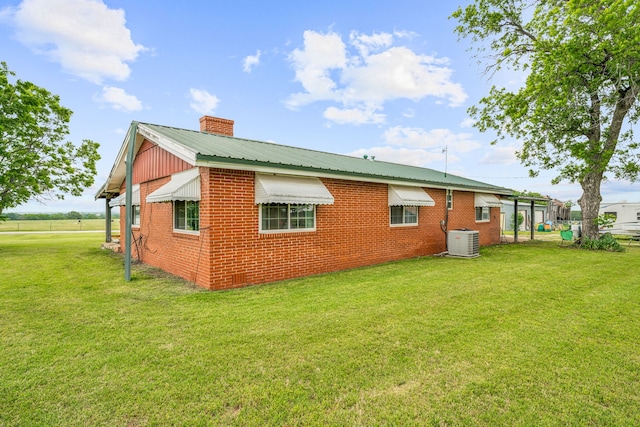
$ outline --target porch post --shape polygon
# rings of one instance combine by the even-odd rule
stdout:
[[[518,200],[516,197],[514,200],[514,243],[517,243],[518,239],[518,231],[519,227],[518,220]]]
[[[534,238],[534,233],[535,219],[534,202],[535,201],[531,200],[531,221],[530,219],[531,224],[531,228],[530,232],[531,234],[530,238],[533,242]]]
[[[112,240],[112,235],[111,237],[112,232],[111,223],[111,209],[109,205],[110,199],[106,198],[105,201],[105,222],[106,220],[105,227],[105,241],[109,244]]]
[[[125,267],[125,281],[131,281],[131,246],[132,242],[131,235],[132,196],[132,180],[133,170],[134,148],[136,140],[137,128],[137,122],[133,122],[129,130],[128,141],[128,147],[125,163],[126,167],[125,212]]]

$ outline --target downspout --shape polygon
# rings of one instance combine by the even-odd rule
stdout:
[[[125,281],[130,281],[131,279],[131,225],[132,201],[132,177],[133,161],[135,145],[135,140],[137,132],[138,123],[134,121],[130,126],[128,138],[128,148],[125,161],[126,169],[125,209]]]
[[[448,252],[448,213],[449,209],[448,206],[447,191],[449,190],[445,190],[445,219],[440,221],[440,225],[441,229],[445,235],[445,252]]]

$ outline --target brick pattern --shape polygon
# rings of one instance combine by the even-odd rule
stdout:
[[[133,230],[135,243],[131,251],[134,257],[209,289],[227,289],[334,271],[443,252],[446,248],[445,235],[439,223],[445,219],[445,190],[424,188],[435,201],[436,207],[419,207],[419,225],[391,227],[389,223],[388,188],[386,184],[369,183],[335,179],[321,179],[335,199],[334,205],[320,205],[316,207],[316,231],[267,234],[259,234],[259,206],[254,203],[254,172],[201,168],[200,234],[173,232],[172,203],[145,203],[146,195],[168,182],[170,176],[141,182],[141,226]],[[448,211],[448,229],[467,228],[480,231],[480,245],[500,243],[499,208],[490,208],[490,222],[475,223],[474,192],[455,191],[453,209]]]
[[[232,120],[220,118],[209,116],[204,116],[200,118],[200,131],[203,132],[219,134],[230,136],[233,136],[233,131],[234,121]]]
[[[140,219],[140,227],[132,227],[132,257],[147,264],[159,267],[168,272],[194,282],[203,287],[208,287],[208,281],[204,280],[209,269],[205,253],[208,248],[202,245],[206,236],[203,232],[196,234],[177,232],[173,232],[173,208],[171,202],[157,203],[145,203],[146,196],[168,182],[170,178],[166,177],[140,184],[141,208]],[[124,207],[121,207],[121,229],[124,230]],[[121,238],[121,250],[124,251],[124,238]]]
[[[212,197],[210,232],[212,246],[210,263],[212,267],[208,289],[224,289],[346,269],[442,252],[446,249],[445,236],[439,222],[444,219],[445,190],[426,189],[435,201],[436,207],[419,207],[419,224],[414,226],[390,227],[389,222],[388,185],[331,179],[321,179],[335,199],[334,205],[319,205],[316,209],[316,232],[260,234],[258,229],[259,209],[254,200],[254,173],[225,170],[209,170],[209,183]],[[475,223],[474,193],[454,192],[454,210],[449,211],[449,228],[467,228],[480,230],[480,244],[499,243],[499,208],[491,208],[491,223]]]

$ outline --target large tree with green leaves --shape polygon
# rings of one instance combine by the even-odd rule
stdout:
[[[2,62],[0,66],[0,219],[4,210],[18,206],[32,199],[42,201],[50,199],[63,199],[66,194],[79,196],[85,188],[93,183],[96,172],[96,163],[100,158],[97,152],[99,144],[86,139],[78,146],[64,140],[69,133],[68,126],[72,111],[60,105],[59,97],[30,82],[18,80],[12,82],[14,73],[9,70],[6,63]]]
[[[459,21],[455,31],[459,36],[470,39],[477,58],[483,60],[488,74],[504,69],[522,73],[525,83],[515,91],[494,84],[487,96],[469,110],[480,131],[495,130],[499,140],[508,137],[518,139],[523,144],[517,155],[533,176],[543,169],[557,171],[553,183],[564,181],[580,184],[583,193],[578,202],[582,208],[584,234],[590,238],[597,238],[598,230],[596,221],[601,200],[601,183],[608,178],[637,180],[640,170],[639,144],[634,142],[633,127],[640,115],[637,96],[640,89],[640,3],[636,0],[477,0],[453,12],[452,17]]]

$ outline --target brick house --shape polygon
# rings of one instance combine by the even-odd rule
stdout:
[[[479,231],[479,245],[500,243],[500,196],[512,195],[512,190],[428,169],[233,137],[233,121],[206,116],[200,119],[200,131],[133,122],[108,178],[95,198],[105,198],[108,206],[120,206],[120,230],[126,230],[126,220],[131,222],[131,253],[133,258],[191,281],[207,289],[226,289],[440,253],[446,250],[446,230],[465,228]],[[125,212],[126,154],[132,147],[133,157],[131,176],[131,214]],[[122,252],[125,248],[124,237],[119,245]]]

